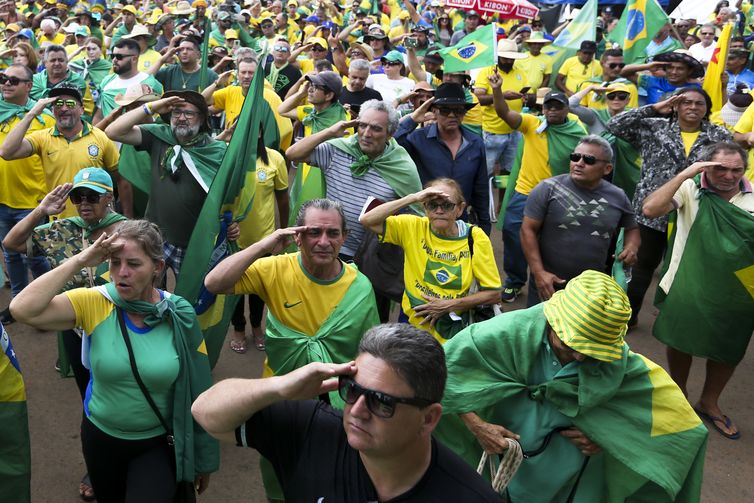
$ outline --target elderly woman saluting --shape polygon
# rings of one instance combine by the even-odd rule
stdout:
[[[498,302],[501,283],[490,240],[482,230],[458,219],[465,209],[465,203],[460,186],[453,179],[441,178],[428,183],[424,190],[381,205],[364,214],[359,220],[363,225],[381,236],[382,241],[400,246],[405,251],[404,268],[404,290],[402,308],[410,323],[431,332],[442,344],[467,325],[468,310],[478,305],[491,304]],[[422,217],[407,214],[393,215],[398,211],[412,204],[422,204],[426,215]],[[470,290],[474,279],[478,283],[479,291],[470,295]]]
[[[181,489],[194,482],[200,493],[207,487],[210,473],[218,468],[219,446],[193,420],[189,409],[193,400],[212,383],[205,347],[193,307],[184,299],[153,287],[164,272],[163,241],[156,225],[143,220],[121,222],[114,234],[102,233],[93,244],[34,281],[12,300],[10,310],[18,320],[41,329],[62,331],[81,326],[85,333],[83,358],[91,372],[81,434],[84,456],[97,499],[100,503],[131,501],[171,502],[181,481]],[[56,295],[76,273],[85,268],[95,267],[109,259],[110,283],[92,288],[78,288]]]

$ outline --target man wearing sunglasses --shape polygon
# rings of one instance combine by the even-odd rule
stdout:
[[[286,97],[287,93],[302,76],[300,70],[294,66],[289,64],[288,60],[291,51],[289,42],[283,38],[277,38],[272,45],[272,60],[265,63],[264,71],[267,79],[273,87],[275,91],[282,100]]]
[[[117,148],[105,133],[82,119],[84,109],[82,97],[77,88],[73,87],[58,86],[49,91],[49,97],[40,99],[9,133],[0,147],[0,157],[6,160],[21,159],[37,154],[41,160],[47,190],[51,190],[58,186],[69,182],[79,170],[88,167],[101,167],[108,171],[117,182],[121,198],[126,199],[130,193],[130,187],[126,187],[119,178],[117,172],[119,157]],[[56,121],[55,127],[27,133],[32,123],[50,105]],[[68,202],[60,217],[76,216],[77,212],[74,205]]]
[[[562,289],[569,280],[590,269],[606,272],[610,270],[613,262],[609,255],[613,240],[621,228],[625,229],[623,250],[614,258],[628,268],[635,264],[640,241],[639,232],[631,202],[623,190],[604,180],[612,171],[612,149],[608,141],[598,136],[592,135],[583,138],[570,155],[570,172],[543,180],[530,193],[527,199],[520,233],[522,246],[530,271],[527,305],[530,307],[550,298],[556,290]]]
[[[590,79],[581,83],[578,88],[580,91],[590,86],[597,85],[602,87],[592,88],[592,93],[586,95],[586,99],[580,99],[580,103],[594,110],[600,110],[608,108],[605,90],[616,84],[620,84],[626,86],[630,94],[630,100],[626,101],[627,106],[634,108],[638,106],[638,92],[635,85],[629,80],[620,76],[622,70],[625,66],[623,53],[621,49],[608,49],[602,55],[600,59],[602,70],[602,78]],[[584,98],[583,94],[580,98]]]
[[[192,408],[195,418],[211,435],[239,446],[255,448],[272,463],[281,479],[286,501],[359,502],[392,500],[410,502],[454,501],[461,502],[501,502],[502,498],[469,466],[431,436],[442,414],[441,401],[446,377],[445,357],[439,343],[430,335],[406,324],[388,324],[375,327],[364,333],[355,361],[339,364],[312,363],[288,374],[268,379],[249,380],[231,379],[220,382],[198,397]],[[319,393],[337,390],[345,405],[342,413],[320,402],[308,400]]]
[[[30,214],[47,192],[41,159],[37,154],[18,160],[0,160],[0,187],[5,187],[0,192],[0,240],[4,239],[17,223]],[[27,66],[13,63],[0,76],[0,89],[2,96],[0,103],[0,144],[4,141],[10,131],[17,128],[23,117],[35,105],[35,101],[29,98],[33,74]],[[50,269],[45,257],[26,257],[4,246],[3,252],[11,288],[11,295],[15,296],[28,284],[29,268],[36,278]],[[55,121],[51,114],[43,112],[32,119],[29,128],[30,132],[51,128]],[[7,309],[0,312],[0,322],[6,325],[14,321]]]

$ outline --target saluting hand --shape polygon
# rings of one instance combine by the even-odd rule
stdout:
[[[56,187],[43,198],[38,207],[43,214],[47,216],[55,215],[61,213],[65,208],[69,193],[73,187],[73,183],[65,183]]]

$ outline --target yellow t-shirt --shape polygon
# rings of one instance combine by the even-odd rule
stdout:
[[[733,132],[741,133],[744,134],[749,133],[754,131],[754,107],[751,106],[747,108],[734,127]],[[748,158],[748,164],[749,168],[746,175],[750,180],[754,180],[754,149],[749,149]]]
[[[548,163],[548,142],[546,132],[537,133],[536,129],[541,125],[541,121],[533,115],[529,114],[521,114],[522,122],[517,130],[523,134],[524,148],[521,163],[521,167],[516,184],[515,191],[524,195],[528,195],[538,183],[544,179],[552,176],[551,170]]]
[[[688,156],[694,143],[698,137],[701,131],[689,132],[683,132],[682,130],[681,135],[684,144],[684,148],[686,156]]]
[[[65,33],[56,33],[54,37],[50,38],[40,32],[37,36],[38,42],[39,47],[43,48],[49,45],[63,45],[66,37]]]
[[[153,65],[161,58],[161,54],[153,49],[149,49],[139,56],[138,65],[138,69],[140,72],[144,72]]]
[[[234,294],[255,294],[262,298],[272,314],[289,328],[311,336],[315,335],[321,326],[342,299],[356,277],[356,269],[343,263],[341,272],[334,280],[324,281],[316,279],[303,269],[299,253],[288,254],[261,258],[252,263],[234,287]]]
[[[409,323],[428,331],[442,344],[446,340],[435,330],[427,324],[420,325],[422,318],[416,316],[413,307],[427,302],[422,295],[444,299],[453,299],[467,296],[473,279],[476,279],[481,290],[501,289],[500,277],[489,238],[479,227],[473,227],[474,252],[471,258],[469,251],[468,236],[442,237],[432,232],[428,218],[410,215],[389,216],[385,223],[384,242],[399,245],[404,251],[404,280],[405,288],[402,303],[402,309],[409,317]]]
[[[493,104],[482,107],[483,122],[482,123],[484,131],[495,134],[508,134],[513,131],[497,114]],[[514,91],[518,92],[525,87],[531,87],[525,72],[521,68],[517,68],[514,63],[513,69],[507,74],[500,72],[502,79],[502,84],[501,89],[503,93],[507,91]],[[475,89],[480,88],[486,90],[488,95],[492,95],[492,89],[488,82],[489,75],[493,73],[496,67],[488,67],[481,70],[477,77],[474,87]],[[518,112],[522,112],[523,104],[522,99],[515,99],[513,100],[506,100],[510,109]]]
[[[529,54],[526,58],[515,60],[514,67],[518,68],[525,72],[532,91],[536,91],[539,87],[547,87],[547,82],[542,86],[543,78],[545,74],[552,74],[553,66],[553,58],[543,53],[536,56]]]
[[[297,59],[301,73],[304,75],[314,72],[314,60],[308,58],[304,59]]]
[[[84,50],[80,51],[73,59],[70,55],[80,48],[76,43],[69,45],[64,46],[69,59],[69,63],[73,61],[80,60],[86,56],[86,51]]]
[[[86,167],[101,167],[113,174],[117,172],[119,153],[114,143],[100,130],[84,122],[84,129],[70,142],[57,131],[57,127],[35,131],[26,136],[32,147],[32,153],[37,155],[41,158],[47,190],[51,190],[61,184],[72,182],[76,173]],[[74,205],[68,200],[64,211],[58,217],[63,218],[78,215]]]
[[[0,191],[0,204],[17,209],[26,209],[35,208],[48,191],[41,159],[37,154],[26,158],[8,161],[0,159],[0,187],[6,188]],[[37,119],[32,120],[28,132],[52,128],[55,124],[55,119],[50,115],[44,114],[40,116],[44,123],[40,123]],[[14,117],[0,125],[0,144],[2,144],[9,133],[20,121],[19,117]]]
[[[472,101],[477,105],[472,108],[468,110],[466,114],[462,123],[470,126],[474,126],[481,127],[483,123],[483,107],[479,105],[479,101],[477,96],[473,92],[471,93]]]
[[[286,164],[282,154],[267,147],[267,153],[270,165],[264,164],[258,157],[256,163],[255,184],[246,184],[243,190],[254,190],[254,197],[252,207],[247,216],[240,224],[241,233],[238,243],[243,248],[247,247],[273,232],[275,228],[275,219],[276,191],[285,191],[288,187],[288,176]]]
[[[581,102],[581,104],[595,110],[606,109],[607,107],[605,93],[598,93],[590,92]],[[636,86],[631,83],[626,85],[629,89],[630,96],[627,108],[638,108],[638,92]],[[583,89],[583,87],[592,84],[588,82],[584,82],[580,85],[579,90]]]
[[[579,85],[583,82],[589,80],[598,80],[602,75],[602,68],[599,60],[593,60],[586,66],[579,61],[578,56],[574,56],[565,60],[559,70],[558,74],[566,76],[565,83],[565,87],[570,91],[574,93],[578,91]]]

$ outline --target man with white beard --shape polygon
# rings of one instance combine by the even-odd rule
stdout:
[[[177,276],[192,233],[210,186],[216,174],[226,149],[226,143],[214,139],[209,135],[208,108],[202,96],[195,91],[169,91],[162,99],[146,104],[116,119],[104,132],[113,140],[132,145],[138,150],[150,152],[151,162],[149,166],[140,166],[139,179],[129,180],[136,185],[144,188],[157,197],[150,197],[146,209],[145,218],[159,226],[165,238],[164,251],[166,263]],[[150,115],[159,113],[168,124],[139,124],[145,114]]]

